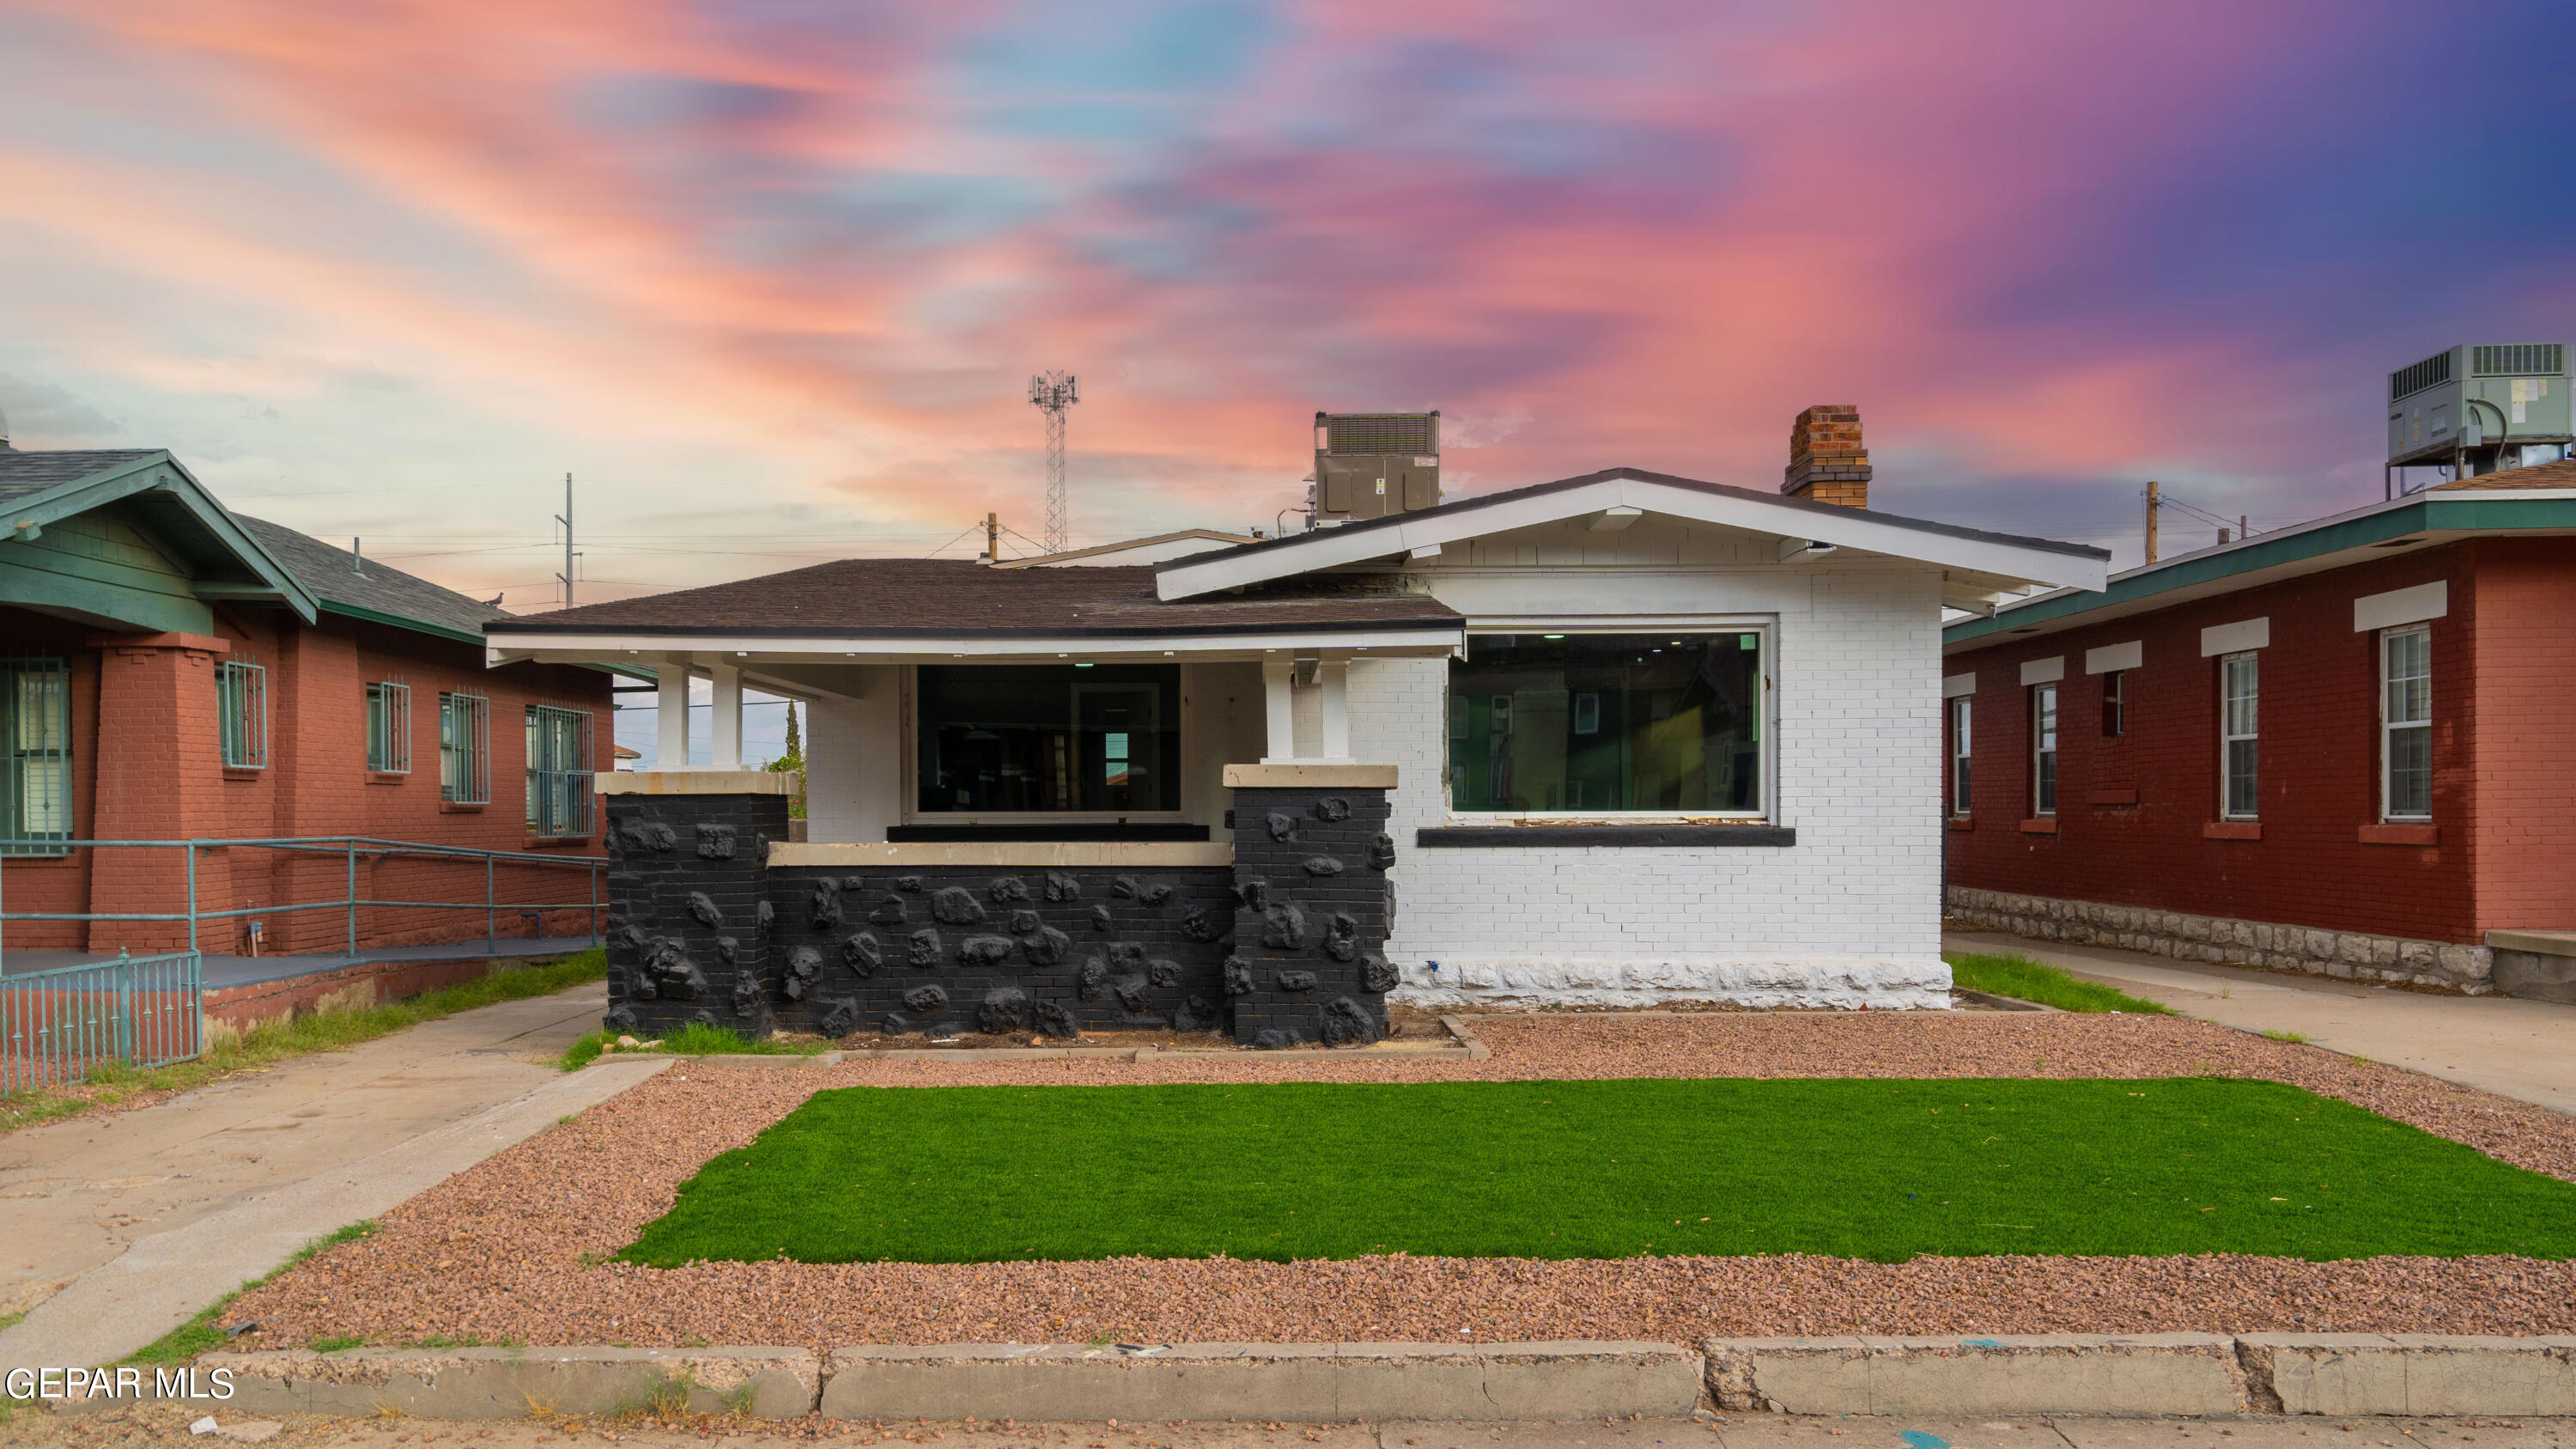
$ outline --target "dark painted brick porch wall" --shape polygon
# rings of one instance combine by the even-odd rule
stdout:
[[[1237,789],[1234,793],[1235,876],[1241,905],[1235,916],[1236,955],[1227,965],[1237,1041],[1273,1046],[1315,1042],[1343,1045],[1380,1039],[1386,1034],[1385,994],[1396,982],[1383,953],[1394,915],[1388,804],[1384,790]]]

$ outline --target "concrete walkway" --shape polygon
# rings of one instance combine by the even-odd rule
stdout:
[[[666,1063],[622,1060],[568,1075],[553,1065],[565,1045],[594,1027],[605,1006],[605,986],[595,982],[566,992],[464,1012],[350,1049],[299,1058],[143,1109],[67,1120],[0,1138],[0,1316],[27,1309],[26,1320],[0,1333],[0,1370],[23,1365],[108,1363],[154,1340],[242,1282],[263,1275],[314,1238],[377,1214],[495,1152],[638,1082]]]
[[[2324,978],[2175,960],[2150,954],[2029,939],[2003,933],[1948,932],[1943,947],[1952,952],[2016,954],[2169,1006],[2182,1014],[2250,1031],[2295,1031],[2317,1045],[2576,1115],[2576,1006],[2510,998],[2439,995]]]

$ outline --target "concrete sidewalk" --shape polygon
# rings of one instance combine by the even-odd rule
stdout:
[[[2494,996],[2464,997],[2403,990],[2326,978],[2174,960],[2156,955],[2022,938],[2002,932],[1945,932],[1945,951],[2019,955],[2163,1004],[2185,1015],[2251,1031],[2295,1031],[2314,1044],[2576,1115],[2576,1006]]]
[[[603,983],[465,1012],[349,1049],[299,1058],[146,1108],[67,1120],[0,1137],[0,1315],[28,1309],[26,1320],[0,1334],[0,1366],[109,1362],[157,1338],[242,1281],[262,1275],[313,1238],[374,1215],[469,1165],[637,1082],[665,1063],[636,1061],[565,1075],[553,1063],[565,1045],[594,1027],[606,1004]]]

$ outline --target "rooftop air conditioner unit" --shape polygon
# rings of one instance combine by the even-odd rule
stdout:
[[[2576,399],[2571,397],[2568,343],[2552,343],[2457,346],[2388,375],[2388,462],[2393,466],[2457,462],[2468,475],[2558,458],[2576,438]]]
[[[1330,523],[1373,518],[1436,507],[1440,501],[1439,468],[1439,413],[1327,414],[1315,414],[1316,504],[1319,522]]]

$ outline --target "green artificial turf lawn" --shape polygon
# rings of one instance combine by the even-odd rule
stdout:
[[[1552,1258],[1805,1252],[1894,1262],[1917,1255],[2250,1253],[2316,1259],[2396,1254],[2576,1256],[2576,1187],[2345,1104],[2277,1083],[2195,1078],[2139,1080],[1667,1080],[831,1089],[817,1094],[746,1147],[711,1159],[622,1257],[665,1267],[696,1260],[913,1261],[1092,1260],[1118,1256],[1343,1259],[1375,1253]]]

